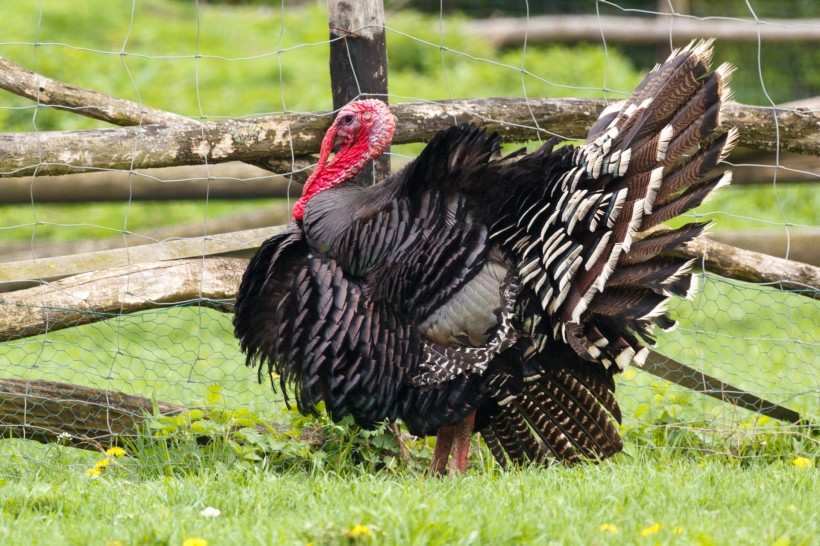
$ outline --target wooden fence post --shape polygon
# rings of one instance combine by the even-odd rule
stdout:
[[[382,0],[328,0],[329,27],[331,40],[330,47],[330,74],[334,109],[338,109],[361,95],[373,95],[387,102],[387,55],[384,28],[384,9]],[[382,180],[390,174],[390,163],[389,154],[385,153],[372,163],[372,169],[366,169],[357,179],[360,185],[368,185]]]

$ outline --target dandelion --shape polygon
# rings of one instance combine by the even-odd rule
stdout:
[[[208,506],[200,512],[200,515],[204,517],[218,517],[221,513],[222,512],[218,509],[210,506]]]
[[[111,457],[118,457],[125,456],[126,452],[123,448],[114,446],[109,448],[105,451],[106,455],[110,456]]]
[[[91,476],[97,476],[101,475],[101,470],[95,466],[95,467],[90,468],[86,469],[85,474]]]
[[[813,464],[811,460],[805,457],[797,457],[792,460],[792,464],[796,467],[802,469],[807,469],[812,468]]]
[[[604,532],[608,532],[612,534],[616,534],[618,533],[618,529],[614,524],[608,523],[603,523],[599,528],[600,531]]]
[[[109,458],[105,458],[95,462],[94,467],[94,468],[98,469],[102,469],[108,467],[111,463],[111,459]]]
[[[208,542],[204,539],[196,537],[191,537],[183,540],[182,546],[207,546]]]
[[[106,546],[123,546],[122,542],[118,540],[111,540],[106,542]]]
[[[368,526],[357,524],[352,527],[352,528],[345,532],[345,535],[351,538],[366,537],[372,537],[372,531]]]
[[[660,524],[656,522],[652,525],[642,530],[641,530],[640,534],[645,537],[650,536],[659,532],[661,528]]]

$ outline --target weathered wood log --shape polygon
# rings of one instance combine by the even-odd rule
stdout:
[[[76,276],[47,285],[10,294],[0,304],[0,342],[30,336],[71,326],[104,320],[110,316],[187,301],[208,302],[218,308],[235,295],[245,267],[244,259],[183,260],[144,265]],[[645,371],[716,398],[786,421],[799,422],[801,417],[793,411],[755,396],[673,360],[655,356],[645,365]],[[67,426],[77,421],[75,413],[64,414],[53,407],[55,402],[46,399],[39,407],[45,408],[23,417],[30,425],[32,416],[40,417],[40,425],[20,428],[20,397],[12,398],[8,411],[3,405],[7,403],[2,394],[3,385],[0,381],[0,424],[8,422],[11,428],[10,433],[43,441],[55,441]],[[91,437],[97,443],[100,437],[98,422],[92,417],[87,419],[93,432],[72,430],[69,434],[80,439]]]
[[[385,23],[383,0],[329,0],[328,5],[331,91],[333,98],[333,108],[337,110],[352,100],[366,96],[375,96],[386,102],[388,97],[387,62],[387,52],[384,28]],[[390,173],[390,156],[386,153],[376,159],[370,166],[357,176],[358,183],[362,185],[370,185],[387,177]]]
[[[701,393],[732,405],[792,424],[805,425],[815,428],[797,412],[778,404],[759,397],[723,381],[659,353],[651,351],[644,365],[639,369],[688,389]]]
[[[37,284],[79,274],[99,272],[113,268],[139,265],[162,261],[240,254],[255,250],[266,239],[282,231],[285,226],[276,226],[250,230],[149,244],[132,248],[127,248],[36,260],[27,260],[0,264],[0,292],[11,289],[8,284],[31,283]]]
[[[35,101],[39,104],[79,114],[84,116],[122,126],[166,124],[187,124],[197,126],[199,122],[190,118],[137,103],[58,81],[31,71],[0,56],[0,88],[18,95]],[[312,163],[309,158],[299,156],[290,161],[265,158],[252,161],[257,167],[273,172],[283,173],[297,170]],[[296,178],[301,180],[301,175],[297,174]]]
[[[711,18],[704,19],[679,14],[673,17],[663,14],[653,17],[642,17],[574,14],[560,15],[531,16],[526,18],[495,18],[471,21],[463,26],[466,31],[476,35],[498,47],[510,47],[528,43],[585,42],[594,41],[599,43],[602,35],[608,43],[649,44],[668,44],[671,36],[677,45],[683,45],[695,38],[715,38],[721,42],[756,42],[761,39],[764,43],[805,41],[810,42],[820,41],[820,19],[769,19],[763,24],[752,19],[744,20]]]
[[[762,229],[714,232],[709,233],[709,239],[735,247],[775,257],[784,258],[788,255],[788,260],[805,263],[820,268],[820,229],[794,228],[789,228],[787,237],[786,229],[780,229]]]
[[[12,437],[32,440],[42,443],[54,442],[83,449],[101,451],[111,446],[123,445],[123,441],[139,435],[146,416],[154,414],[154,408],[161,415],[172,415],[187,411],[186,407],[110,390],[102,390],[57,382],[38,380],[0,379],[0,434],[5,438]]]
[[[329,117],[304,114],[284,116],[267,116],[250,120],[237,120],[203,123],[200,127],[188,124],[156,125],[82,131],[65,131],[0,134],[0,175],[8,177],[32,173],[36,167],[37,174],[56,174],[107,169],[135,169],[207,164],[238,160],[260,162],[274,156],[280,159],[290,158],[292,145],[298,155],[318,148],[321,137],[329,123]]]
[[[41,105],[45,105],[122,126],[157,124],[182,123],[196,124],[197,122],[183,116],[154,108],[138,103],[104,94],[61,82],[31,71],[0,56],[0,88],[15,94],[32,100]]]
[[[7,293],[0,296],[0,342],[37,335],[43,332],[102,320],[113,314],[122,314],[187,302],[205,302],[220,309],[234,298],[246,265],[245,260],[238,258],[204,258],[199,254],[200,258],[137,264],[101,271],[98,262],[88,268],[89,272],[31,288]],[[820,268],[739,249],[700,237],[675,253],[698,260],[707,271],[743,281],[765,284],[820,300]],[[49,259],[38,261],[41,270],[48,271]],[[235,249],[240,236],[234,233],[233,244],[228,248]],[[72,257],[81,270],[82,258]],[[151,245],[130,250],[135,252]],[[256,239],[256,247],[262,239]]]
[[[767,285],[784,290],[787,290],[816,299],[820,299],[820,268],[811,265],[766,255],[738,248],[703,237],[698,237],[672,253],[677,255],[698,260],[698,264],[705,270],[725,277],[752,283]]]
[[[0,379],[0,437],[26,439],[46,444],[55,443],[92,451],[102,451],[112,446],[126,446],[129,440],[145,434],[146,419],[150,417],[181,414],[194,408],[124,393],[44,380]],[[801,416],[794,411],[733,387],[719,380],[660,355],[651,353],[643,370],[657,376],[740,407],[791,423],[802,423]],[[326,439],[319,428],[305,427],[300,432],[299,439],[307,442],[314,448],[320,447]],[[285,431],[289,426],[276,423],[266,423],[255,428],[264,435],[272,430]],[[399,440],[404,435],[394,428],[393,433]],[[399,453],[404,459],[409,459],[409,453]]]
[[[820,156],[820,112],[812,111],[801,108],[792,109],[743,106],[736,103],[729,103],[723,112],[722,122],[728,127],[735,126],[741,133],[738,139],[738,145],[768,151],[785,150],[808,155]]]
[[[115,201],[132,201],[197,200],[212,199],[297,198],[301,191],[300,185],[306,179],[311,160],[299,159],[293,164],[283,160],[280,165],[264,164],[264,171],[254,166],[237,162],[143,170],[139,171],[109,171],[49,176],[7,178],[1,182],[0,204],[61,203]],[[736,149],[728,160],[733,172],[732,185],[769,184],[776,178],[778,184],[820,182],[820,158],[796,154],[782,153],[777,160],[771,152],[739,155]],[[397,169],[404,165],[408,159],[393,158],[392,163]],[[288,175],[270,175],[271,171]]]
[[[332,118],[331,113],[274,115],[198,124],[155,125],[109,129],[0,134],[0,177],[21,176],[36,170],[39,175],[106,169],[136,169],[233,161],[258,162],[272,158],[290,160],[293,154],[302,155],[316,152]],[[394,144],[428,141],[436,133],[455,123],[474,122],[512,141],[523,141],[546,137],[556,133],[569,138],[582,138],[605,105],[604,101],[579,99],[477,99],[432,103],[405,103],[392,106],[398,122]],[[779,149],[820,156],[820,113],[795,109],[777,109],[728,104],[724,116],[725,124],[737,126],[740,131],[739,144],[757,149],[772,150]],[[530,126],[533,115],[550,131]]]
[[[0,297],[0,342],[38,335],[44,332],[97,322],[115,315],[126,314],[188,302],[208,305],[218,309],[229,310],[247,264],[246,260],[238,258],[199,258],[148,263],[115,268],[78,275],[36,287],[5,294]]]
[[[123,393],[118,391],[98,389],[44,380],[0,379],[0,437],[7,438],[11,437],[31,440],[43,443],[58,443],[86,450],[101,451],[111,446],[126,446],[128,440],[145,434],[145,420],[151,416],[181,414],[194,408]],[[319,427],[303,427],[297,439],[307,442],[313,448],[319,448],[326,439]],[[269,434],[271,430],[290,435],[290,425],[270,422],[254,427],[262,434]],[[206,408],[203,416],[209,417]]]

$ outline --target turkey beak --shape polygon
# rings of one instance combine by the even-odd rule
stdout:
[[[347,135],[345,131],[341,130],[337,126],[333,140],[331,150],[332,152],[336,153],[343,147],[347,140]]]

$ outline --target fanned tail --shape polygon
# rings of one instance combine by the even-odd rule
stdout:
[[[696,287],[692,261],[671,256],[669,251],[701,234],[707,224],[691,223],[673,230],[658,230],[654,227],[701,204],[714,190],[731,182],[731,172],[713,173],[732,148],[738,133],[720,129],[721,108],[731,95],[726,84],[732,68],[725,64],[710,73],[711,41],[700,41],[675,51],[646,77],[630,98],[603,111],[582,147],[533,154],[517,165],[524,171],[542,157],[546,183],[524,182],[505,203],[490,236],[515,259],[523,286],[522,326],[532,345],[523,348],[524,378],[517,391],[495,395],[497,405],[482,418],[480,413],[476,423],[493,455],[504,465],[510,463],[593,460],[606,458],[623,449],[616,427],[621,415],[614,397],[613,375],[633,362],[641,366],[647,357],[655,325],[668,330],[676,325],[665,313],[670,297],[691,297]]]
[[[676,324],[665,313],[670,296],[692,297],[696,289],[696,279],[691,273],[693,261],[668,256],[668,252],[702,233],[707,224],[691,224],[658,234],[651,232],[652,228],[703,203],[714,190],[731,183],[731,171],[713,174],[716,165],[725,158],[734,145],[737,135],[735,128],[720,131],[721,108],[732,96],[727,84],[733,68],[725,63],[708,75],[712,53],[710,40],[697,42],[672,53],[668,60],[653,71],[630,98],[591,131],[585,153],[597,162],[601,154],[624,153],[631,158],[623,176],[628,185],[620,220],[628,218],[628,225],[613,228],[613,239],[624,233],[622,242],[614,244],[606,264],[596,279],[580,279],[576,287],[580,294],[586,284],[601,288],[591,296],[588,290],[580,299],[581,305],[573,310],[572,317],[580,318],[579,323],[565,326],[564,334],[583,356],[623,369],[632,362],[642,366],[648,353],[647,345],[654,344],[650,331],[655,324],[667,331]]]
[[[560,162],[562,169],[550,168],[546,185],[529,185],[508,200],[490,236],[518,260],[519,275],[551,322],[550,338],[563,340],[585,359],[623,368],[631,362],[642,364],[652,343],[651,332],[655,324],[667,329],[674,323],[664,314],[670,296],[690,296],[695,289],[691,261],[667,256],[670,250],[700,234],[704,226],[690,224],[659,237],[650,229],[699,205],[716,189],[731,183],[731,172],[714,173],[714,169],[733,147],[737,134],[736,129],[720,130],[721,109],[731,94],[726,83],[733,69],[725,63],[710,73],[711,41],[698,41],[676,51],[645,78],[629,99],[608,107],[593,126],[585,144],[569,153],[560,149],[546,157],[548,166]]]

